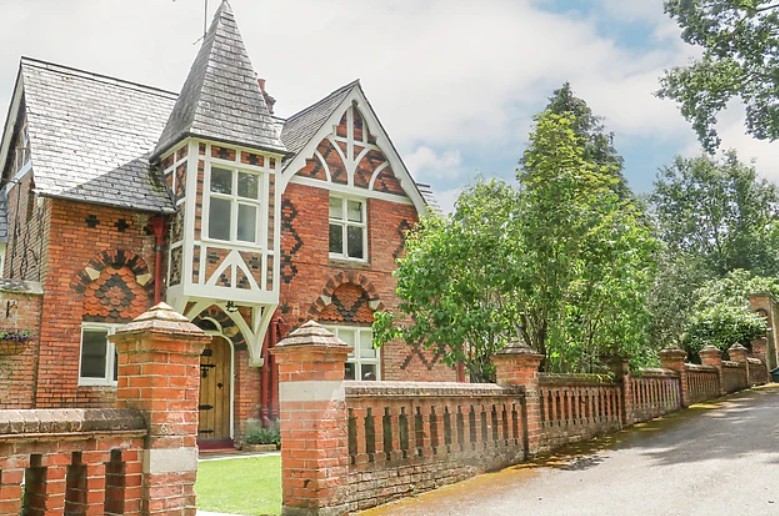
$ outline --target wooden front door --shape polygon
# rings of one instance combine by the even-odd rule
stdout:
[[[223,337],[214,337],[211,343],[207,345],[201,355],[200,365],[201,378],[199,402],[199,439],[204,440],[230,439],[230,424],[231,412],[230,408],[232,371],[231,370],[231,349],[229,344]]]

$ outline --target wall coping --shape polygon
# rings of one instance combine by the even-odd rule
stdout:
[[[522,388],[516,387],[505,387],[495,384],[467,384],[452,382],[417,382],[383,381],[379,382],[365,381],[344,381],[345,392],[346,398],[421,398],[425,399],[436,398],[463,397],[467,398],[486,397],[510,397],[522,392]]]
[[[133,408],[85,409],[69,409],[42,409],[4,410],[0,411],[0,439],[16,437],[24,438],[34,434],[51,434],[55,435],[68,434],[118,433],[132,433],[139,431],[146,434],[146,424],[142,414],[139,410]]]
[[[743,363],[736,362],[732,361],[722,361],[722,367],[733,368],[744,368]]]
[[[747,359],[748,363],[760,365],[764,364],[763,363],[761,359],[751,357],[747,357]]]
[[[699,372],[710,372],[715,373],[717,372],[717,368],[713,366],[703,365],[699,364],[685,363],[685,367],[687,370]]]
[[[538,373],[539,385],[556,385],[560,384],[580,386],[585,385],[599,385],[616,386],[617,384],[610,376],[606,375],[593,374],[561,373]]]
[[[680,375],[677,371],[661,368],[640,368],[639,371],[640,374],[635,376],[636,379],[640,379],[642,377],[669,377],[676,378]]]

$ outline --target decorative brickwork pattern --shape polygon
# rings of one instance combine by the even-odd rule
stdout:
[[[369,297],[365,290],[357,285],[351,284],[343,284],[334,291],[331,298],[331,303],[319,312],[318,319],[322,321],[337,323],[345,323],[372,324],[373,320],[373,311],[369,306]]]
[[[282,241],[280,261],[281,265],[281,276],[282,282],[289,284],[296,277],[298,270],[294,258],[303,246],[303,242],[295,227],[298,211],[294,204],[289,198],[285,198],[282,202],[281,209],[281,227],[283,235]]]
[[[221,328],[224,336],[230,340],[235,350],[247,350],[246,340],[235,323],[228,314],[223,311],[219,306],[212,305],[196,316],[192,321],[195,325],[200,326],[205,319],[211,319],[217,322]]]

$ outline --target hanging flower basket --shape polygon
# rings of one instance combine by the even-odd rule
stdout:
[[[21,354],[26,348],[28,343],[32,338],[31,332],[28,330],[9,330],[11,331],[0,330],[0,356],[9,356]]]

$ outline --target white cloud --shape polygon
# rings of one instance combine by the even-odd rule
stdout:
[[[460,168],[462,164],[462,158],[459,150],[445,150],[439,154],[429,147],[422,145],[411,153],[404,156],[404,161],[412,175],[419,180],[428,181],[431,179],[453,179],[462,175],[464,171]]]

